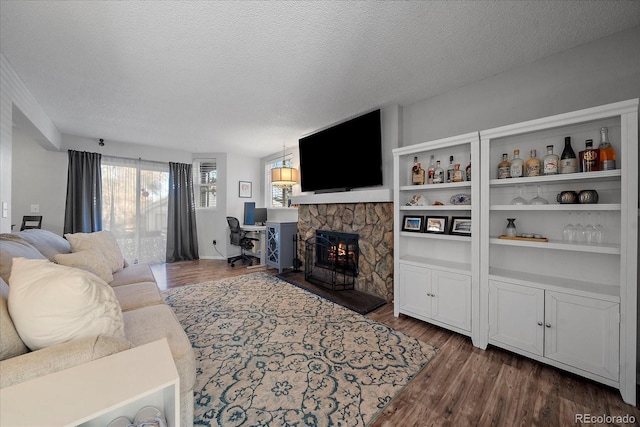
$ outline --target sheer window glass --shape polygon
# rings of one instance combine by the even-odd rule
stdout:
[[[103,156],[102,160],[103,214],[103,228],[112,232],[117,240],[125,258],[130,263],[165,263],[166,255],[167,217],[168,211],[168,183],[169,177],[168,164],[138,160]]]
[[[281,156],[279,159],[266,163],[265,168],[266,177],[265,179],[267,191],[266,190],[267,207],[289,207],[290,201],[292,194],[292,186],[281,187],[273,185],[271,182],[271,169],[282,167],[293,167],[292,162],[292,154],[286,154],[283,159]]]
[[[194,186],[194,195],[196,198],[197,207],[201,208],[216,207],[217,188],[217,166],[216,159],[196,159],[193,164]]]

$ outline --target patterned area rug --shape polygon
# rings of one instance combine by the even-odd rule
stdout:
[[[188,335],[196,352],[197,374],[195,389],[195,425],[216,426],[365,426],[371,423],[391,401],[435,355],[436,350],[431,346],[265,273],[260,272],[211,282],[174,288],[163,292],[166,301],[173,309]]]

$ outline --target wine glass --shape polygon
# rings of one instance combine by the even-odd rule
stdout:
[[[604,244],[605,242],[605,228],[602,221],[602,213],[598,212],[596,221],[597,223],[594,227],[596,231],[594,244],[595,243],[600,244]]]
[[[595,243],[596,236],[597,232],[596,228],[591,224],[591,212],[588,212],[586,215],[585,225],[583,226],[582,235],[582,240],[586,243],[590,244],[591,243]]]
[[[584,227],[580,222],[580,214],[576,212],[576,224],[574,225],[573,234],[573,241],[579,243],[583,243],[585,242],[583,233]]]
[[[528,204],[527,200],[523,198],[521,194],[522,192],[522,188],[521,186],[517,186],[517,195],[511,202],[512,205],[526,205]]]
[[[568,223],[563,229],[562,235],[563,239],[563,241],[570,242],[574,242],[574,238],[575,228],[573,224],[572,223],[572,212],[568,212]]]
[[[540,185],[537,185],[537,194],[529,203],[532,205],[543,205],[548,204],[548,201],[540,196]]]

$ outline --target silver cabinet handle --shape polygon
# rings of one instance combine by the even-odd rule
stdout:
[[[545,326],[548,328],[551,328],[551,326],[548,322]]]
[[[543,324],[543,322],[539,321],[536,323],[540,326],[544,325]]]

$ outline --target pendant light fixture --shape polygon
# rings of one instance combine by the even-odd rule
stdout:
[[[278,168],[271,168],[271,184],[280,188],[284,188],[298,183],[299,178],[299,174],[297,169],[288,167],[285,167],[285,148],[283,143],[283,151],[282,166]]]

